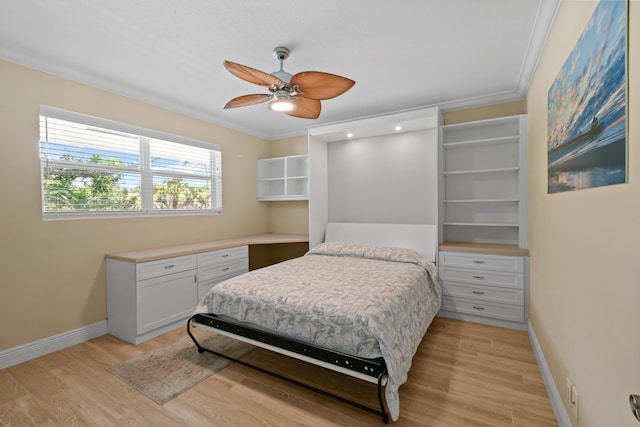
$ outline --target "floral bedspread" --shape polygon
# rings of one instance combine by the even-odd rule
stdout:
[[[434,264],[424,260],[416,252],[406,249],[337,242],[327,242],[317,246],[304,256],[241,275],[218,284],[203,299],[195,311],[228,316],[243,322],[248,322],[293,338],[360,357],[369,358],[384,357],[389,375],[384,393],[392,420],[397,420],[399,413],[398,387],[406,381],[412,358],[427,329],[440,307],[442,294]]]

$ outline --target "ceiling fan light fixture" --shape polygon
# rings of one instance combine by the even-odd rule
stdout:
[[[269,102],[269,109],[273,111],[280,112],[286,112],[291,111],[295,108],[295,104],[292,101],[288,92],[281,90],[275,92],[273,96],[273,100]]]

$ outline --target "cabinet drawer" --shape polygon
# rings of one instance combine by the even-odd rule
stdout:
[[[524,322],[524,306],[518,305],[501,304],[482,301],[476,301],[469,299],[445,296],[442,302],[442,310],[479,316],[493,318],[510,321],[520,322]]]
[[[443,295],[466,298],[481,301],[522,305],[524,302],[524,292],[521,290],[474,285],[442,281]]]
[[[524,289],[524,275],[520,273],[499,273],[487,270],[458,269],[446,267],[441,267],[438,269],[439,277],[442,281],[450,281],[470,283],[481,285],[497,286],[518,289]]]
[[[240,246],[238,247],[230,248],[200,253],[197,256],[198,267],[200,268],[229,262],[233,260],[244,259],[248,258],[248,246]]]
[[[198,284],[198,302],[200,302],[209,291],[212,288],[216,285],[224,281],[233,277],[237,276],[239,274],[229,274],[231,275],[224,276],[209,280],[203,281],[205,282],[199,281]]]
[[[186,271],[188,272],[175,273],[137,282],[137,333],[141,334],[182,319],[186,319],[192,313],[197,301],[197,288],[195,271]]]
[[[152,261],[136,264],[136,280],[144,280],[169,274],[188,270],[196,268],[196,255],[186,255],[188,256],[174,257],[156,261]]]
[[[209,291],[212,288],[217,284],[226,279],[220,279],[218,280],[208,280],[204,282],[198,282],[197,289],[198,297],[197,295],[198,303],[200,303],[204,297]]]
[[[215,279],[227,276],[234,276],[248,271],[248,259],[245,258],[231,262],[228,262],[198,269],[198,281],[201,282],[213,279]]]
[[[494,255],[455,252],[439,252],[439,265],[450,267],[460,267],[477,269],[490,270],[509,272],[524,272],[524,261],[522,257]]]

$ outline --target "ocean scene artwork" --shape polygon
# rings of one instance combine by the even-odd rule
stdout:
[[[627,180],[626,79],[627,0],[602,0],[598,4],[586,27],[550,88],[548,94],[548,194],[623,183]]]

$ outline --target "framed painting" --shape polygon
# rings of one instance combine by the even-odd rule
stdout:
[[[600,0],[580,37],[548,91],[548,138],[547,143],[548,165],[548,194],[625,183],[627,178],[627,34],[628,0]]]

